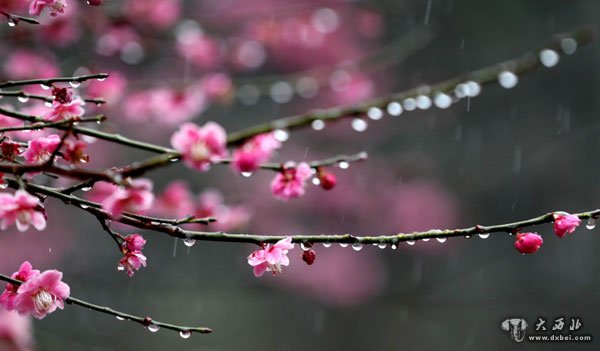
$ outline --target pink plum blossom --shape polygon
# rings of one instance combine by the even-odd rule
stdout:
[[[28,164],[40,164],[45,162],[49,160],[52,154],[56,149],[60,143],[60,138],[57,134],[53,134],[46,137],[40,137],[29,141],[27,149],[23,152],[23,156]]]
[[[62,273],[56,270],[48,270],[32,277],[24,283],[19,286],[15,300],[15,308],[21,316],[31,314],[36,318],[41,319],[50,313],[54,312],[57,308],[64,309],[64,301],[70,296],[70,287],[65,283],[61,281],[62,277]]]
[[[129,235],[123,239],[122,247],[128,251],[142,251],[146,241],[141,235],[137,234],[131,234],[133,235]]]
[[[204,76],[201,82],[201,86],[204,92],[209,100],[224,100],[229,97],[233,90],[233,83],[231,79],[227,74],[219,73],[212,73]]]
[[[515,246],[516,249],[523,254],[528,254],[535,253],[540,248],[543,243],[542,237],[536,233],[518,233],[516,237]]]
[[[71,119],[77,117],[81,117],[85,111],[83,107],[84,101],[78,98],[66,103],[61,103],[57,101],[54,101],[51,108],[52,110],[42,117],[49,121],[58,121]]]
[[[161,195],[157,197],[156,204],[154,207],[156,213],[160,214],[162,216],[168,216],[180,218],[190,215],[194,212],[194,203],[191,192],[185,182],[181,181],[173,181],[166,186]]]
[[[566,213],[561,212],[559,213],[554,213],[553,218],[554,216],[554,230],[556,235],[560,238],[564,237],[566,234],[570,234],[574,232],[577,227],[582,222],[578,216]]]
[[[22,232],[27,230],[31,224],[39,231],[46,229],[46,218],[38,198],[28,193],[24,190],[17,190],[14,195],[6,193],[0,194],[0,229],[4,230],[15,222],[18,230]]]
[[[249,221],[251,215],[249,210],[244,205],[228,205],[224,203],[223,196],[217,190],[209,189],[199,194],[197,203],[194,214],[198,218],[213,217],[217,219],[216,223],[211,224],[211,227],[216,229],[225,231],[239,228],[244,225]]]
[[[195,30],[187,30],[178,35],[177,45],[176,49],[180,56],[189,61],[200,69],[211,70],[218,68],[222,63],[223,59],[220,46],[216,40]]]
[[[85,148],[87,147],[87,143],[81,140],[77,140],[67,139],[64,144],[64,149],[62,153],[64,160],[70,163],[74,164],[83,163],[87,163],[89,160],[89,156],[85,152]]]
[[[0,306],[4,307],[7,310],[15,310],[15,300],[17,296],[17,293],[19,286],[18,284],[7,283],[6,287],[0,296]],[[11,278],[24,282],[40,274],[40,271],[32,269],[32,265],[27,261],[26,261],[21,264],[18,271],[13,273],[11,276]]]
[[[233,152],[233,159],[232,164],[233,168],[240,172],[252,172],[256,170],[261,163],[268,161],[273,151],[279,148],[281,144],[273,135],[273,133],[266,133],[255,136]]]
[[[105,210],[110,213],[114,219],[120,219],[124,211],[135,212],[142,212],[150,209],[154,201],[154,195],[152,192],[153,183],[147,179],[138,179],[131,182],[131,186],[127,188],[123,187],[118,188],[102,201],[102,205]]]
[[[102,81],[95,80],[89,81],[87,88],[87,95],[93,98],[101,98],[105,100],[108,105],[112,105],[118,102],[122,98],[127,86],[127,79],[123,74],[117,71],[109,72],[109,77]]]
[[[129,251],[125,253],[123,258],[119,261],[118,270],[122,270],[126,271],[129,277],[133,276],[135,272],[143,266],[145,267],[147,258],[139,251]]]
[[[186,165],[197,170],[202,171],[208,170],[211,164],[225,157],[227,153],[226,146],[226,132],[221,126],[213,122],[207,122],[204,126],[200,127],[192,123],[185,123],[171,136],[171,145],[178,151],[182,153],[183,159]]]
[[[44,9],[45,8],[49,8],[51,16],[56,16],[59,14],[63,14],[67,5],[65,0],[33,0],[30,5],[29,10],[30,15],[39,16]]]
[[[17,312],[0,309],[0,349],[8,351],[33,351],[33,338],[31,318],[27,316],[19,316]]]
[[[11,79],[51,78],[59,75],[59,70],[56,64],[51,60],[44,56],[32,51],[22,50],[14,50],[6,59],[3,68],[7,76]]]
[[[270,271],[274,274],[281,273],[282,269],[282,266],[289,266],[289,259],[287,256],[288,251],[294,248],[294,244],[291,243],[292,238],[288,236],[274,244],[275,245],[268,244],[261,249],[254,252],[248,256],[248,264],[254,267],[254,275],[258,277],[262,276],[265,271]]]
[[[282,200],[286,200],[299,197],[305,194],[305,183],[312,175],[310,166],[306,163],[302,162],[298,166],[285,168],[275,176],[271,183],[271,189],[274,196]]]
[[[125,12],[129,16],[137,21],[150,24],[160,29],[164,29],[177,21],[181,15],[181,0],[145,0],[143,1],[132,1],[126,2]]]

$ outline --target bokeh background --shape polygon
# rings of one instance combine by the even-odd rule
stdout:
[[[538,254],[521,256],[513,247],[514,238],[500,233],[483,240],[479,237],[402,244],[397,250],[366,247],[357,252],[349,248],[314,246],[318,257],[312,267],[301,262],[299,248],[291,252],[292,263],[281,275],[255,278],[245,260],[252,245],[197,242],[192,248],[158,233],[146,232],[148,266],[131,278],[115,270],[120,254],[92,216],[48,199],[49,229],[43,232],[1,232],[0,269],[8,275],[26,258],[41,269],[62,269],[74,296],[133,313],[182,324],[211,326],[216,332],[183,340],[177,333],[161,330],[153,334],[140,326],[73,306],[32,324],[36,350],[334,350],[461,349],[465,350],[564,349],[565,344],[515,344],[498,326],[507,317],[523,318],[533,324],[537,318],[579,317],[583,324],[580,332],[600,339],[600,271],[598,231],[581,228],[559,241],[548,224],[535,229],[546,239]],[[477,0],[379,1],[205,0],[108,1],[101,7],[90,7],[79,1],[68,0],[69,10],[65,16],[42,18],[46,27],[23,24],[0,29],[1,79],[104,71],[119,72],[102,84],[80,87],[80,93],[104,95],[111,103],[99,110],[110,117],[105,129],[166,145],[172,133],[182,121],[216,121],[230,131],[311,109],[350,103],[444,79],[533,50],[552,34],[599,20],[600,4],[596,1],[485,1]],[[338,186],[329,193],[311,184],[305,197],[284,203],[272,197],[268,186],[273,173],[259,172],[246,179],[223,165],[201,175],[178,164],[149,174],[158,195],[173,179],[183,179],[196,195],[213,188],[222,194],[224,203],[241,213],[229,223],[229,231],[271,234],[324,233],[380,234],[510,222],[557,210],[576,212],[598,207],[598,185],[600,48],[594,43],[561,60],[558,66],[523,76],[515,88],[485,87],[479,97],[462,101],[445,110],[430,108],[370,122],[366,131],[357,133],[346,120],[320,130],[293,131],[274,161],[322,159],[340,153],[369,152],[369,161],[351,164],[349,170],[331,169],[338,177]],[[93,167],[123,165],[148,154],[98,142],[91,151]],[[596,343],[568,345],[569,349],[597,349]],[[27,324],[11,323],[26,331]]]

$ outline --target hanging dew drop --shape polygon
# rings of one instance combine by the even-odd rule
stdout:
[[[318,120],[314,120],[311,124],[312,129],[316,131],[320,131],[320,130],[324,129],[325,125],[325,122],[317,119]]]
[[[8,18],[8,19],[7,23],[9,27],[15,27],[17,24],[15,20],[11,18]]]
[[[367,122],[360,118],[356,118],[352,120],[351,125],[354,130],[358,132],[362,132],[366,130],[368,126]]]
[[[27,96],[20,96],[16,98],[18,99],[17,100],[22,103],[27,103],[25,102],[29,101],[29,97]]]
[[[596,225],[596,221],[595,218],[591,217],[587,220],[586,225],[586,227],[589,231],[590,230],[594,229]]]
[[[4,183],[0,184],[0,189],[6,189],[8,187],[8,183]]]
[[[434,102],[435,106],[441,109],[445,109],[451,106],[452,102],[452,98],[448,95],[444,93],[437,93],[434,97]]]
[[[91,187],[84,187],[80,189],[84,192],[87,192],[91,190],[93,188]]]
[[[348,243],[340,243],[340,247],[344,248],[348,246]]]
[[[480,233],[479,236],[481,239],[485,239],[489,238],[490,234],[491,233]]]
[[[352,244],[352,247],[354,251],[360,251],[363,247],[364,246],[360,243],[356,243]]]
[[[241,174],[242,176],[247,178],[252,176],[253,174],[253,172],[241,172]]]
[[[341,169],[348,169],[349,167],[349,163],[345,161],[341,161],[338,163],[338,167]]]
[[[416,241],[414,240],[409,240],[408,239],[407,244],[413,246],[411,245],[415,245]]]
[[[391,115],[392,116],[399,116],[402,112],[403,111],[402,106],[399,102],[390,102],[387,106],[387,113]]]
[[[577,49],[578,44],[576,43],[578,42],[571,38],[566,38],[562,39],[560,44],[562,50],[565,54],[570,55],[574,53]]]
[[[282,129],[277,129],[273,131],[273,135],[276,140],[280,142],[284,142],[288,140],[289,138],[289,134],[286,130]]]
[[[190,338],[191,334],[191,331],[180,331],[180,333],[179,333],[181,338],[186,339]]]
[[[191,247],[195,245],[196,241],[197,240],[187,238],[185,239],[183,239],[184,245],[188,247]]]
[[[321,184],[319,183],[321,183],[319,178],[315,177],[312,178],[312,183],[317,186]]]
[[[504,71],[498,74],[498,81],[501,86],[507,89],[508,89],[512,88],[516,86],[518,82],[518,77],[512,72],[508,71]]]
[[[312,247],[306,243],[302,242],[301,241],[300,247],[301,245],[301,250],[303,251],[307,251]]]
[[[82,204],[79,206],[83,209],[86,209],[90,207],[88,206],[90,205]]]
[[[41,89],[45,90],[49,90],[51,87],[50,85],[46,84],[42,84],[40,85]]]
[[[467,239],[470,239],[472,237],[469,235],[465,235],[466,240]]]
[[[69,82],[69,85],[73,88],[78,88],[81,84],[80,82],[76,81],[73,81]]]
[[[383,116],[383,111],[380,109],[376,107],[372,107],[367,111],[367,115],[370,119],[375,120],[380,120]]]
[[[439,237],[435,239],[440,243],[442,243],[446,242],[447,238],[443,237]]]
[[[377,244],[377,247],[381,249],[384,249],[388,246],[384,243],[379,243],[381,244]]]
[[[120,264],[117,266],[117,270],[119,271],[123,271],[125,270],[125,266]]]
[[[403,101],[403,106],[404,110],[408,111],[412,111],[416,109],[417,107],[417,101],[413,98],[408,98]]]
[[[398,246],[396,244],[392,244],[391,247],[392,250],[396,250]]]
[[[425,95],[418,95],[416,99],[416,103],[418,108],[424,110],[429,109],[432,105],[432,99]]]
[[[45,101],[44,104],[45,107],[51,108],[53,105],[51,101]]]
[[[97,81],[102,82],[106,80],[106,77],[100,77],[102,78],[97,78]]]
[[[322,245],[323,247],[327,248],[331,247],[332,244],[328,242],[323,242]]]
[[[116,316],[116,319],[120,321],[123,321],[124,319],[124,318],[120,316]]]
[[[147,328],[150,332],[154,333],[158,331],[160,328],[159,326],[154,324],[151,324],[147,326]]]
[[[560,59],[559,55],[556,51],[548,49],[545,49],[540,51],[539,55],[539,59],[543,66],[548,67],[548,68],[553,67],[557,65]]]
[[[430,240],[430,238],[425,238],[421,240],[424,242],[426,242]]]

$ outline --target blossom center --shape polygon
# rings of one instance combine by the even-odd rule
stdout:
[[[194,160],[207,160],[210,155],[210,151],[204,142],[200,142],[194,144],[191,149],[191,155]]]
[[[36,311],[40,313],[45,313],[49,310],[52,305],[54,301],[54,299],[53,295],[46,291],[42,289],[40,289],[34,296],[34,306]]]

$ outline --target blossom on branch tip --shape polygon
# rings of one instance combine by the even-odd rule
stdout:
[[[55,121],[61,121],[83,116],[85,111],[82,106],[85,104],[82,99],[76,98],[71,101],[66,103],[62,103],[55,101],[52,104],[51,111],[44,115],[43,118],[46,120],[54,122]]]
[[[252,172],[256,170],[261,163],[268,161],[273,151],[281,147],[281,143],[274,137],[273,133],[266,133],[255,136],[233,152],[233,157],[232,164],[233,168],[240,172]]]
[[[129,235],[123,239],[123,241],[121,245],[124,250],[131,251],[142,251],[146,241],[141,235],[137,234],[131,234],[133,235]]]
[[[20,144],[16,142],[14,142],[10,140],[4,140],[0,145],[1,159],[3,160],[10,161],[14,161],[15,157],[21,154],[22,150],[22,148]]]
[[[556,235],[560,238],[564,237],[566,234],[570,234],[574,232],[577,227],[582,222],[578,216],[570,214],[563,212],[558,212],[553,214],[554,222],[554,230]]]
[[[171,145],[178,151],[182,153],[183,159],[185,164],[190,167],[200,171],[205,171],[209,169],[211,164],[221,159],[227,155],[226,142],[226,132],[221,126],[213,122],[209,122],[201,127],[193,123],[185,123],[171,136]]]
[[[131,186],[127,188],[119,187],[102,201],[102,206],[106,211],[110,213],[113,219],[121,219],[123,211],[134,212],[142,212],[150,209],[154,201],[154,195],[152,192],[153,185],[151,181],[147,179],[136,179],[131,182]]]
[[[274,196],[282,200],[286,200],[299,197],[305,194],[305,182],[312,176],[311,168],[307,163],[303,162],[296,166],[284,167],[274,178],[271,183],[271,189]]]
[[[67,139],[64,143],[64,150],[62,153],[64,160],[70,163],[74,164],[83,163],[87,163],[89,160],[89,156],[85,152],[85,148],[87,147],[87,143],[83,141],[79,140],[75,140]]]
[[[54,312],[57,308],[64,309],[64,301],[70,296],[70,287],[65,283],[61,281],[62,277],[62,273],[56,270],[48,270],[34,276],[19,286],[15,300],[15,308],[20,315],[25,315],[32,314],[35,318],[42,319],[48,314]]]
[[[0,306],[4,307],[7,310],[15,310],[15,299],[17,296],[17,292],[19,288],[18,284],[7,283],[6,287],[0,296]],[[31,278],[40,274],[40,270],[33,270],[31,265],[27,260],[21,264],[18,271],[13,273],[11,276],[11,278],[24,282],[28,281]]]
[[[4,230],[15,222],[18,230],[22,232],[27,230],[31,224],[39,231],[46,229],[46,217],[41,206],[39,198],[32,195],[23,190],[19,190],[12,194],[4,193],[0,194],[0,229]]]
[[[528,254],[535,253],[540,248],[543,243],[542,237],[536,233],[518,233],[516,237],[515,246],[516,249],[523,254]]]
[[[249,264],[254,267],[254,276],[259,277],[263,275],[265,271],[271,271],[273,274],[282,273],[282,266],[289,266],[289,259],[287,256],[288,251],[294,248],[294,244],[291,242],[292,238],[288,236],[272,245],[268,244],[261,249],[256,251],[249,255],[247,259]]]
[[[30,5],[29,10],[30,15],[39,16],[46,6],[50,11],[50,15],[54,17],[60,14],[64,14],[65,9],[67,6],[65,0],[33,0]]]
[[[60,143],[60,138],[57,134],[53,134],[46,137],[40,137],[29,141],[27,149],[22,154],[28,164],[40,164],[45,162],[49,160],[52,154],[56,149]]]
[[[126,252],[123,258],[120,260],[117,268],[121,271],[126,271],[129,277],[133,276],[135,272],[143,266],[145,267],[147,258],[139,251],[135,251],[131,252]]]

